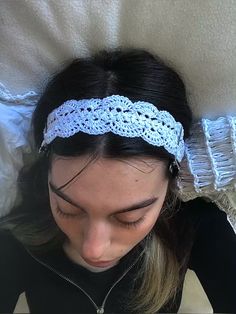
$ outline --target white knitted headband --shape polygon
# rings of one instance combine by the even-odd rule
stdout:
[[[126,97],[118,95],[113,95],[100,99],[95,98],[78,100],[68,100],[50,113],[47,119],[47,124],[44,130],[44,138],[39,151],[41,152],[45,146],[51,143],[56,137],[67,138],[81,131],[88,134],[96,135],[111,132],[121,136],[130,137],[140,137],[150,144],[158,147],[163,146],[169,153],[173,154],[180,163],[185,153],[185,144],[183,139],[184,131],[181,123],[175,121],[174,117],[169,112],[162,110],[158,110],[153,104],[142,101],[133,102]]]

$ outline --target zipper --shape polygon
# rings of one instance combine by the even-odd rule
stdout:
[[[142,252],[134,262],[128,268],[121,276],[118,280],[116,280],[107,293],[100,307],[96,304],[92,298],[85,290],[75,283],[72,280],[65,276],[60,273],[52,267],[49,265],[41,261],[30,253],[27,249],[26,249],[30,256],[32,257],[38,262],[55,273],[61,278],[62,278],[73,285],[80,289],[89,299],[92,303],[96,310],[97,314],[104,314],[105,303],[106,303],[108,297],[112,290],[122,279],[137,262],[144,252],[143,250]]]
[[[102,314],[104,313],[105,304],[108,297],[112,290],[122,279],[129,271],[137,262],[144,252],[145,251],[143,251],[134,262],[134,263],[129,266],[128,268],[122,275],[111,287],[107,293],[104,299],[100,308],[101,311],[99,312],[97,309],[97,313]]]
[[[96,308],[97,312],[98,313],[99,308],[90,296],[85,290],[84,292],[84,289],[79,286],[70,279],[67,277],[61,274],[56,270],[47,264],[41,261],[34,256],[27,250],[27,251],[31,256],[32,257],[38,262],[44,266],[49,269],[53,272],[57,274],[57,275],[73,285],[80,289],[90,300],[94,306]]]

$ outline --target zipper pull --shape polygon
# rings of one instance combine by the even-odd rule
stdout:
[[[103,314],[104,312],[104,308],[102,307],[97,309],[97,314]]]

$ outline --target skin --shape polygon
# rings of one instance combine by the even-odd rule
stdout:
[[[115,159],[101,158],[89,164],[73,181],[60,190],[86,211],[72,205],[55,194],[49,184],[49,194],[51,210],[55,220],[60,229],[66,234],[68,240],[63,244],[64,251],[70,259],[92,271],[102,271],[112,267],[147,235],[152,229],[161,211],[168,188],[168,180],[165,176],[165,166],[163,162],[148,158],[123,160]],[[67,158],[57,157],[53,159],[48,179],[57,188],[66,183],[84,167],[88,160],[88,156]],[[159,198],[152,205],[122,213],[115,213],[119,210],[153,197]],[[89,265],[89,262],[98,262],[101,261],[112,261],[110,266],[102,268]],[[67,217],[61,216],[57,210],[57,206],[65,213],[75,215]],[[128,226],[123,223],[138,221],[144,219],[135,225]]]

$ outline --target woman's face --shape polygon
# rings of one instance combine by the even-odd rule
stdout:
[[[67,235],[67,252],[70,252],[74,260],[83,265],[89,265],[93,267],[112,267],[150,232],[159,216],[168,188],[168,181],[165,175],[165,167],[164,163],[150,159],[136,159],[118,160],[101,158],[90,164],[70,183],[60,190],[60,196],[53,191],[53,187],[57,188],[66,183],[80,171],[87,163],[89,157],[73,157],[67,158],[57,157],[52,160],[52,165],[48,180],[50,203],[54,218],[58,226]]]

